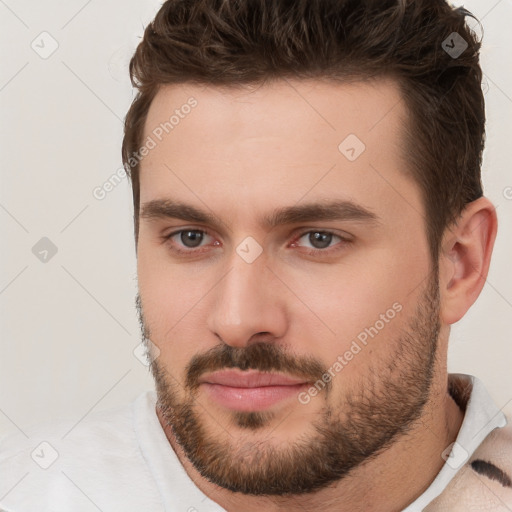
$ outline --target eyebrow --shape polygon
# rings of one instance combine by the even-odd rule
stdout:
[[[333,200],[323,202],[309,203],[279,208],[262,218],[260,222],[263,227],[269,229],[282,225],[314,221],[353,221],[371,224],[380,224],[379,217],[373,212],[362,206],[347,200]],[[157,199],[144,203],[141,208],[140,218],[151,221],[157,219],[174,218],[196,223],[201,223],[216,226],[225,224],[222,220],[214,214],[197,208],[191,205],[182,202],[169,199]]]

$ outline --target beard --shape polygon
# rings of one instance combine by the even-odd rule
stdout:
[[[232,411],[221,418],[229,417],[229,426],[217,435],[208,428],[206,420],[212,421],[212,415],[197,403],[198,378],[206,372],[230,368],[276,371],[317,382],[326,371],[325,365],[313,358],[298,357],[287,352],[278,344],[259,342],[243,347],[232,347],[226,344],[217,345],[205,353],[195,355],[185,369],[185,383],[178,382],[156,358],[151,364],[157,395],[157,407],[186,456],[201,475],[213,483],[228,490],[254,496],[288,496],[314,492],[336,483],[362,464],[369,461],[410,431],[415,421],[419,419],[429,398],[433,380],[440,327],[439,314],[440,300],[436,268],[429,280],[413,316],[394,339],[382,338],[381,332],[371,343],[385,343],[389,345],[386,359],[369,361],[363,373],[353,382],[343,383],[343,371],[337,378],[344,392],[335,397],[331,380],[323,391],[325,403],[309,430],[299,437],[277,445],[269,441],[270,433],[264,434],[277,414],[271,411],[250,412]],[[144,320],[139,294],[136,301],[144,342],[149,341],[150,331]],[[248,431],[253,437],[246,437]]]

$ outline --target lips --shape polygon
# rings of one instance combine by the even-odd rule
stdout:
[[[203,388],[215,402],[224,407],[241,411],[256,411],[265,409],[283,400],[297,395],[309,383],[303,379],[293,377],[277,373],[265,373],[254,370],[243,371],[236,369],[230,369],[210,373],[202,376],[199,381]]]
[[[200,383],[204,383],[217,384],[225,386],[243,388],[250,388],[272,386],[290,386],[307,383],[307,381],[276,373],[264,373],[253,370],[244,371],[233,369],[214,372],[203,376],[199,380]]]

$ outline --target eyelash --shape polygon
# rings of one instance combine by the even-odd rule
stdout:
[[[292,243],[293,244],[297,243],[303,236],[312,233],[320,233],[324,235],[331,235],[340,239],[342,247],[331,249],[332,248],[322,249],[311,249],[303,250],[302,252],[310,256],[318,256],[329,255],[340,250],[347,244],[351,243],[351,240],[331,231],[310,229],[302,232],[298,235],[294,236]],[[168,242],[175,236],[185,232],[191,232],[205,234],[209,236],[213,236],[206,230],[200,229],[182,229],[173,232],[163,237],[164,241]],[[202,250],[194,249],[183,250],[169,244],[172,251],[181,255],[189,255],[200,254],[206,251]]]

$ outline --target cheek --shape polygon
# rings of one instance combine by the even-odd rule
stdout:
[[[407,326],[407,321],[414,313],[414,307],[424,286],[418,286],[424,281],[427,261],[410,259],[403,263],[396,249],[373,250],[366,258],[360,254],[337,268],[333,267],[307,273],[287,272],[286,281],[300,299],[293,310],[289,327],[294,334],[289,337],[299,342],[301,352],[313,354],[329,367],[334,364],[339,356],[353,369],[368,365],[368,360],[375,361],[381,358],[389,359],[403,328]]]
[[[150,330],[150,339],[159,349],[161,363],[178,378],[182,378],[184,369],[194,355],[203,353],[217,343],[206,330],[205,311],[208,307],[208,295],[218,278],[207,271],[200,272],[190,266],[170,263],[164,252],[154,248],[141,245],[139,249],[137,265],[139,288],[146,323]]]
[[[388,249],[376,249],[365,255],[361,251],[337,265],[310,267],[302,272],[295,269],[281,269],[280,275],[294,293],[295,297],[289,297],[290,303],[296,305],[292,308],[294,321],[317,332],[317,338],[325,336],[331,339],[351,339],[366,327],[372,325],[396,303],[403,305],[411,300],[410,292],[418,285],[410,280],[407,274],[416,272],[414,266],[406,269],[394,252]]]
[[[151,311],[165,313],[166,322],[171,323],[179,319],[184,314],[184,310],[198,292],[198,284],[197,279],[190,275],[190,268],[183,265],[172,264],[164,246],[141,239],[139,245],[137,264],[137,269],[139,288],[142,297],[147,304],[146,308]]]

